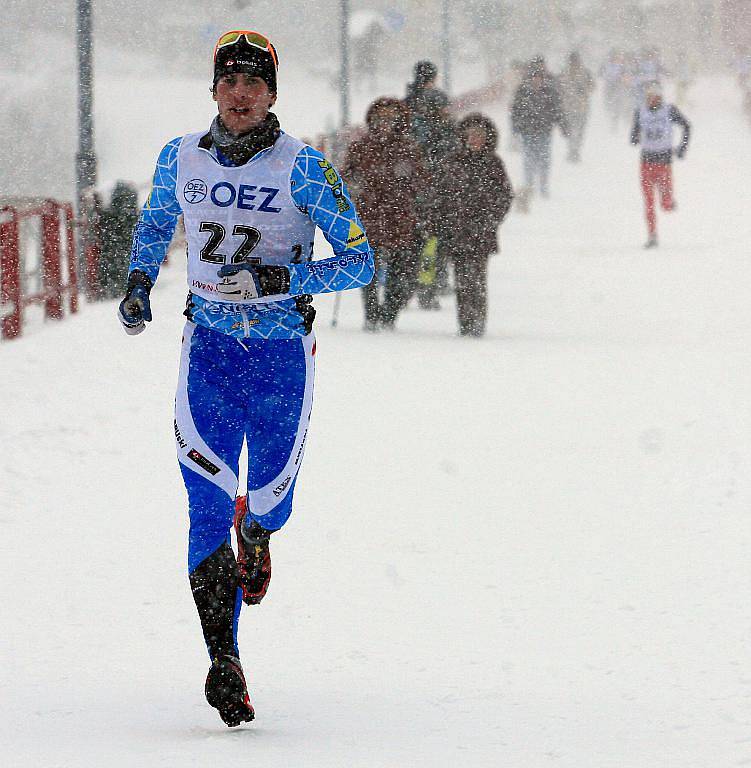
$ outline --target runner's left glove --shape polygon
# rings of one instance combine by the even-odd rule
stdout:
[[[152,318],[149,295],[153,284],[150,278],[144,273],[135,269],[129,276],[125,296],[118,308],[118,318],[128,335],[137,335],[145,329],[145,322],[150,322]]]
[[[217,274],[223,281],[217,285],[218,292],[222,295],[240,300],[250,300],[266,296],[284,294],[288,293],[290,285],[290,274],[288,269],[283,266],[254,265],[243,263],[225,265],[218,270]]]

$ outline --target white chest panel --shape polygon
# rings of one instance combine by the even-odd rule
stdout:
[[[203,134],[186,135],[182,142],[178,154],[177,198],[183,212],[188,250],[188,282],[190,291],[206,299],[220,301],[224,298],[216,289],[220,280],[216,273],[222,265],[245,262],[268,265],[287,265],[302,253],[307,254],[314,239],[315,224],[296,207],[290,192],[290,179],[296,156],[305,145],[297,139],[282,133],[272,148],[243,166],[223,167],[208,151],[197,146]],[[256,299],[253,303],[276,300],[271,297],[264,299]]]
[[[664,104],[654,111],[645,107],[641,107],[639,121],[641,134],[640,141],[642,148],[645,152],[666,152],[672,150],[672,129],[673,125],[669,117],[670,107]]]

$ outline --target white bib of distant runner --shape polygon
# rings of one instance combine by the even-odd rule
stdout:
[[[309,256],[314,237],[315,224],[296,207],[290,192],[290,179],[296,156],[306,144],[282,132],[272,148],[243,166],[227,167],[221,166],[209,151],[198,146],[203,134],[191,134],[184,137],[178,153],[177,198],[183,212],[188,254],[187,276],[190,291],[204,299],[237,303],[263,303],[280,300],[280,295],[246,300],[222,295],[217,271],[225,264],[241,263],[283,265]]]
[[[664,103],[654,111],[642,106],[640,112],[639,121],[641,134],[640,139],[642,150],[646,152],[669,152],[672,148],[672,123],[670,119],[670,106]]]

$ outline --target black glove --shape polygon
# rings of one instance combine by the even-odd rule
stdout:
[[[313,323],[316,315],[316,311],[312,304],[313,298],[311,294],[304,294],[296,297],[295,302],[297,311],[299,312],[303,319],[303,325],[307,336],[312,330]]]
[[[145,273],[135,269],[129,276],[125,296],[118,308],[118,318],[128,335],[137,335],[145,329],[145,322],[150,322],[152,318],[149,295],[153,284],[150,278]]]
[[[290,272],[285,266],[271,266],[242,263],[225,265],[218,270],[217,275],[223,279],[217,288],[218,292],[224,296],[245,300],[250,300],[261,297],[288,293],[290,285]]]

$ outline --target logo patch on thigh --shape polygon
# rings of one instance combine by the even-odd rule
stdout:
[[[191,449],[187,454],[188,457],[203,469],[213,476],[217,474],[222,470],[214,464],[195,449]]]

